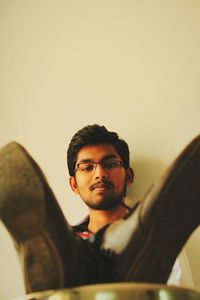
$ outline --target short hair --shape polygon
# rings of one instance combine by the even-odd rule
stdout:
[[[118,154],[121,158],[123,162],[125,169],[129,168],[130,162],[130,154],[128,144],[122,139],[119,136],[116,132],[112,132],[107,130],[105,126],[101,126],[96,124],[92,125],[89,125],[79,130],[72,138],[67,151],[67,163],[70,176],[74,176],[76,174],[74,173],[77,159],[78,152],[85,146],[90,145],[106,144],[110,144],[114,146]]]

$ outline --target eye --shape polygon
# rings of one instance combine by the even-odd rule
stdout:
[[[115,168],[118,166],[119,166],[119,162],[117,161],[111,161],[109,162],[104,162],[104,164],[103,164],[106,169],[110,169]]]
[[[93,170],[94,167],[92,163],[83,163],[79,165],[80,169],[83,171],[89,172]]]

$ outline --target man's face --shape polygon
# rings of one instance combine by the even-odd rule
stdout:
[[[81,197],[88,207],[95,209],[102,210],[106,210],[111,209],[123,202],[124,195],[126,184],[132,182],[132,180],[127,172],[130,172],[130,169],[126,170],[119,162],[123,162],[121,158],[116,151],[115,146],[108,144],[100,144],[98,145],[89,145],[84,147],[78,152],[76,166],[76,172],[74,177],[70,177],[70,185],[73,191]],[[86,170],[81,167],[83,162],[97,162],[98,164],[93,165],[93,169],[87,168]],[[112,166],[112,161],[114,164],[118,161],[118,165],[110,168],[109,166]]]

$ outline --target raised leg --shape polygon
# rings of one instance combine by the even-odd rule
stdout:
[[[123,281],[129,281],[162,283],[166,283],[176,258],[192,232],[196,229],[200,222],[200,136],[198,136],[188,145],[164,174],[163,176],[132,214],[125,220],[118,221],[109,226],[102,234],[97,235],[96,241],[104,252],[112,253],[115,258],[115,267],[119,277]]]
[[[69,287],[98,281],[97,267],[98,263],[95,252],[90,244],[75,236],[71,228],[67,223],[59,206],[40,168],[23,147],[15,142],[12,142],[0,150],[0,217],[13,239],[20,256],[22,265],[26,290],[28,292]]]

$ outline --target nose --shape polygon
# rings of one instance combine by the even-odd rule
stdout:
[[[96,164],[95,170],[94,171],[94,175],[96,179],[101,178],[106,178],[108,176],[107,172],[104,167],[100,164]]]

